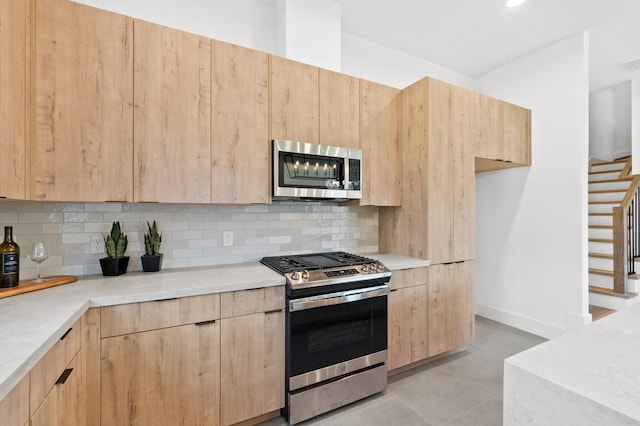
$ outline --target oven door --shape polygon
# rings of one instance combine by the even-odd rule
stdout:
[[[288,318],[287,365],[288,387],[290,391],[386,362],[387,353],[387,303],[388,285],[384,284],[368,288],[289,300]]]

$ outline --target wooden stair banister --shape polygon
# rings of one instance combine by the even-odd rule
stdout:
[[[625,281],[627,256],[633,256],[633,254],[627,252],[628,242],[628,210],[638,190],[640,183],[640,175],[634,176],[624,197],[619,206],[613,207],[613,291],[618,294],[625,294]],[[626,167],[625,165],[625,171],[629,172],[631,162],[629,159]],[[640,206],[634,206],[636,209]]]

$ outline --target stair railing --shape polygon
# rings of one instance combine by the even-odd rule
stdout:
[[[613,208],[613,292],[624,295],[625,291],[626,274],[635,274],[635,266],[634,261],[636,257],[640,257],[640,175],[636,175],[632,179],[631,183],[620,205]]]

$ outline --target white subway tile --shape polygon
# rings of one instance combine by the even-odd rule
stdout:
[[[90,234],[80,233],[65,233],[62,237],[62,244],[79,244],[90,243]]]

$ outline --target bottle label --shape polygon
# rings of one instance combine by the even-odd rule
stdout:
[[[18,273],[19,265],[19,258],[17,253],[2,253],[2,271],[4,275],[10,274],[14,274]]]

